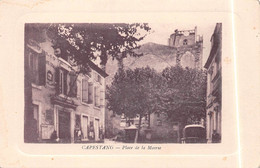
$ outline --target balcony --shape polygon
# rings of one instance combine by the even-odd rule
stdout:
[[[56,96],[51,97],[51,101],[54,105],[55,104],[68,108],[77,109],[75,108],[79,105],[75,104],[75,103],[74,101],[66,97],[64,97],[56,95]]]

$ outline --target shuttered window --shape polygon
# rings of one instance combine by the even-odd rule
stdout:
[[[68,85],[67,81],[68,83],[67,76],[67,71],[65,70],[61,70],[61,75],[59,76],[63,77],[61,79],[61,93],[65,95],[67,95],[68,91],[68,88],[67,83]]]
[[[78,96],[77,95],[77,77],[76,73],[72,71],[72,72],[69,73],[70,80],[69,81],[70,90],[69,91],[69,96],[74,97]]]
[[[77,91],[77,98],[80,99],[81,98],[80,94],[81,96],[82,89],[81,82],[78,78],[77,80],[77,88],[78,86]]]
[[[100,105],[100,91],[98,86],[95,86],[94,89],[95,105],[95,106],[99,107]]]
[[[104,106],[105,104],[105,100],[104,102],[105,97],[105,93],[103,89],[100,89],[100,106]]]
[[[83,78],[85,79],[82,79],[82,102],[88,103],[88,82],[87,78]]]
[[[39,85],[45,85],[46,77],[46,57],[45,52],[41,52],[43,53],[39,54],[39,62],[38,60],[39,66],[38,66],[39,68]]]
[[[56,92],[58,94],[62,93],[61,92],[60,77],[60,68],[56,68],[55,71],[55,78]]]
[[[90,83],[89,81],[88,86],[88,103],[91,104],[93,103],[93,83]]]
[[[101,86],[102,84],[102,79],[100,75],[98,75],[98,81]]]
[[[56,82],[57,92],[58,94],[62,94],[67,95],[68,93],[68,71],[65,70],[60,68],[56,68]]]
[[[29,51],[29,63],[31,75],[32,84],[33,83],[37,85],[45,85],[46,73],[46,59],[45,52],[39,53],[41,54],[34,52],[36,51],[30,50]]]

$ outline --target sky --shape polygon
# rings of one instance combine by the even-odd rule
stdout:
[[[209,55],[211,44],[210,40],[212,35],[213,34],[216,23],[215,22],[213,23],[208,22],[208,23],[203,22],[203,23],[192,24],[184,23],[159,23],[153,24],[155,23],[149,23],[150,28],[151,26],[152,32],[152,33],[146,36],[144,40],[141,43],[143,44],[149,42],[151,42],[159,44],[168,45],[168,40],[169,36],[173,33],[175,29],[182,30],[191,30],[195,28],[196,25],[197,27],[197,34],[203,36],[203,67]]]

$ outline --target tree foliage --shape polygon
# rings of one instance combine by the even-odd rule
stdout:
[[[74,61],[75,65],[82,67],[81,71],[83,72],[87,70],[86,68],[89,61],[95,60],[96,58],[100,58],[100,65],[106,65],[108,59],[108,55],[114,59],[118,59],[126,57],[128,55],[138,57],[142,55],[134,52],[134,49],[141,47],[138,42],[144,39],[146,35],[150,32],[150,28],[147,23],[119,24],[108,24],[98,23],[67,24],[52,24],[49,28],[49,34],[52,38],[54,43],[53,47],[60,49],[61,53],[59,54],[63,57],[67,57],[70,56]]]
[[[186,68],[185,69],[179,66],[169,67],[163,70],[162,75],[167,81],[167,91],[161,94],[161,103],[162,111],[168,114],[169,118],[175,121],[181,122],[185,125],[186,124],[190,124],[200,120],[201,118],[205,118],[206,108],[205,110],[206,104],[206,73],[202,70]]]
[[[149,112],[158,112],[157,104],[160,92],[160,88],[161,88],[160,84],[163,83],[160,75],[154,70],[148,67],[144,68],[138,68],[134,70],[129,69],[127,70],[122,70],[117,72],[111,85],[107,90],[108,108],[118,115],[123,114],[129,118],[132,118],[138,116],[143,116]]]
[[[137,142],[140,133],[141,125],[141,121],[144,115],[149,115],[154,112],[158,111],[158,100],[160,92],[160,83],[162,83],[162,79],[160,75],[154,70],[148,67],[144,68],[137,68],[134,70],[129,69],[125,70],[121,69],[117,72],[111,85],[107,90],[108,108],[110,110],[117,114],[124,114],[128,119],[132,118],[139,117],[139,123],[138,130],[135,137],[135,142]]]
[[[108,108],[117,114],[120,114],[124,113],[128,118],[136,117],[137,114],[142,116],[148,113],[163,113],[167,114],[170,120],[180,122],[185,125],[186,124],[195,122],[205,117],[206,95],[206,74],[201,70],[187,68],[185,69],[179,66],[165,68],[162,73],[158,73],[154,70],[149,68],[139,68],[132,70],[119,71],[115,76],[111,85],[108,89],[108,93],[107,97],[108,101]]]

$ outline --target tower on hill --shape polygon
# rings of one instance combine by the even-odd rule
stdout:
[[[176,29],[174,33],[170,35],[170,37],[168,40],[168,44],[169,46],[174,48],[177,50],[176,63],[180,65],[184,68],[186,67],[193,68],[201,69],[202,67],[202,63],[203,43],[203,38],[201,35],[197,35],[197,27],[193,28],[195,29],[189,30],[180,30]]]

